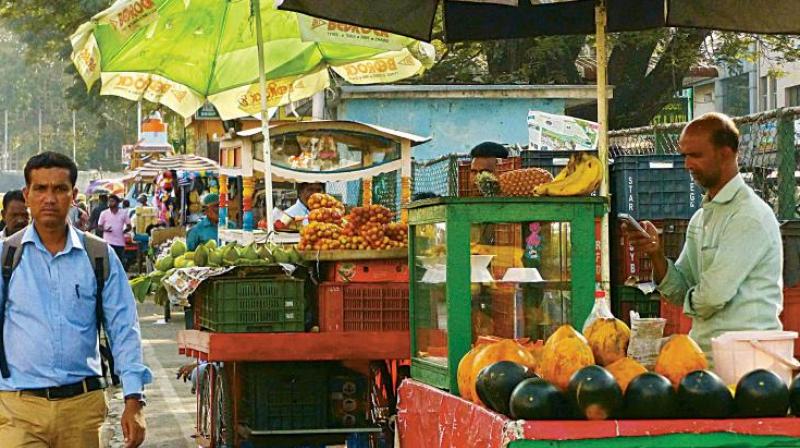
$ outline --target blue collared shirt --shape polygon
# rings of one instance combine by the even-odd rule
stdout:
[[[98,343],[95,306],[96,284],[93,267],[84,248],[82,233],[70,226],[64,250],[53,256],[46,248],[31,224],[24,231],[22,257],[10,280],[8,299],[3,296],[0,287],[0,300],[5,301],[4,343],[11,376],[6,379],[0,378],[0,390],[8,391],[50,387],[75,383],[87,377],[102,375]],[[152,374],[143,362],[141,336],[134,298],[121,263],[109,246],[110,272],[103,291],[103,301],[106,331],[111,343],[116,372],[122,381],[124,394],[141,393],[144,385],[152,382]]]

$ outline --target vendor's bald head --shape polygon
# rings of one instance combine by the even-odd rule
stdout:
[[[298,197],[303,204],[307,206],[309,197],[316,193],[325,193],[324,184],[320,183],[297,183],[297,189]]]
[[[681,154],[685,157],[685,166],[696,182],[702,186],[712,197],[733,177],[738,173],[738,166],[737,162],[739,141],[739,133],[734,122],[726,115],[718,113],[707,113],[695,119],[686,126],[682,132],[678,143]]]
[[[507,149],[503,145],[493,142],[484,142],[474,147],[470,150],[471,164],[471,170],[473,173],[488,172],[495,173],[497,165],[497,159],[507,158],[509,154]]]

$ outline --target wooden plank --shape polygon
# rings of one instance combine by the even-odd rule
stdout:
[[[410,336],[408,331],[382,332],[291,333],[217,333],[186,330],[182,336],[186,353],[193,352],[210,361],[294,361],[410,359]]]
[[[404,259],[408,258],[408,248],[398,248],[400,249],[380,250],[366,250],[362,251],[352,250],[305,251],[300,251],[302,258],[307,261],[345,261],[368,260],[391,259]]]

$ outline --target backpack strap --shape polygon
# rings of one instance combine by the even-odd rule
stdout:
[[[10,372],[5,352],[3,333],[4,333],[4,325],[6,305],[8,300],[9,287],[13,271],[18,265],[22,255],[22,241],[27,228],[19,231],[7,239],[2,244],[2,254],[0,254],[0,261],[2,261],[2,270],[3,286],[2,291],[3,295],[2,307],[0,307],[0,375],[4,378],[10,378]]]
[[[96,323],[101,354],[109,359],[108,364],[101,362],[103,377],[109,378],[109,370],[113,369],[113,360],[110,349],[111,345],[111,339],[106,331],[107,351],[103,344],[103,333],[102,331],[104,323],[103,292],[105,284],[110,274],[110,265],[108,253],[108,245],[104,240],[88,232],[84,232],[84,247],[94,271],[96,284],[95,307]],[[112,370],[110,374],[113,384],[117,384],[118,380],[114,380],[115,375]]]

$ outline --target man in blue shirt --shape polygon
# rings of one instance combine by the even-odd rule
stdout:
[[[107,413],[96,322],[96,284],[94,268],[85,251],[85,234],[64,223],[76,193],[77,167],[71,159],[58,153],[46,152],[29,159],[24,170],[26,185],[24,193],[34,223],[22,231],[22,255],[9,283],[7,297],[0,291],[0,303],[5,311],[3,334],[4,348],[10,376],[0,379],[0,447],[96,448],[100,446],[100,428]],[[125,402],[121,422],[126,448],[139,446],[143,442],[145,433],[143,386],[152,381],[151,373],[143,363],[141,338],[134,299],[121,263],[112,249],[108,247],[109,271],[103,290],[104,327],[111,343],[116,372],[122,380]]]
[[[193,251],[200,245],[211,240],[217,240],[218,236],[219,206],[219,195],[214,193],[209,193],[204,196],[202,201],[205,209],[205,216],[187,233],[187,244],[188,250]]]

